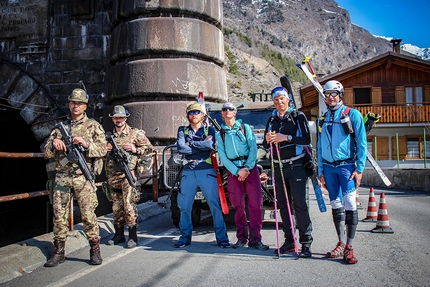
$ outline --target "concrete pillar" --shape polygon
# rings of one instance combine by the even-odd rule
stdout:
[[[124,104],[130,111],[129,123],[136,127],[143,128],[151,140],[170,141],[176,138],[176,132],[179,125],[187,124],[185,109],[187,103],[194,100],[200,90],[204,93],[206,101],[218,102],[227,101],[227,86],[224,65],[224,41],[222,31],[222,1],[187,1],[161,0],[157,1],[139,0],[117,1],[114,4],[113,20],[116,25],[112,32],[109,59],[112,65],[106,75],[106,100],[111,105]]]

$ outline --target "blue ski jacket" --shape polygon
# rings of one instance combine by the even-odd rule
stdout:
[[[177,135],[177,148],[179,153],[185,155],[185,159],[189,162],[184,166],[184,170],[191,169],[199,170],[202,169],[208,169],[213,168],[211,164],[210,155],[215,142],[215,129],[211,126],[205,126],[203,123],[200,128],[196,132],[189,126],[183,126],[179,127]],[[209,136],[213,136],[212,140],[204,140]]]
[[[355,169],[359,172],[364,172],[367,150],[367,141],[363,118],[360,112],[354,109],[350,109],[349,114],[350,119],[355,136],[352,134],[348,134],[345,132],[341,122],[341,116],[345,114],[347,107],[344,105],[334,111],[327,110],[323,121],[321,124],[321,119],[318,120],[318,127],[323,128],[318,133],[318,146],[317,150],[318,158],[318,175],[323,174],[324,168],[324,164],[329,164],[335,166],[355,164]]]
[[[246,138],[240,129],[242,123],[242,119],[237,119],[232,129],[231,129],[226,125],[222,123],[221,127],[225,132],[225,139],[223,140],[220,132],[216,132],[217,148],[218,154],[222,163],[232,174],[237,176],[240,168],[245,167],[249,170],[253,169],[257,161],[257,146],[256,139],[252,130],[248,124],[243,124],[243,128],[245,132]]]

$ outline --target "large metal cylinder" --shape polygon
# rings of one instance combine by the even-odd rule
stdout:
[[[203,92],[207,101],[218,102],[227,100],[227,92],[226,73],[224,69],[224,41],[222,31],[222,1],[180,1],[116,0],[114,4],[113,19],[116,25],[112,32],[109,58],[112,65],[106,76],[106,100],[110,105],[121,104],[126,105],[131,111],[129,123],[136,127],[143,128],[150,139],[165,140],[175,139],[177,127],[187,123],[185,115],[186,104],[194,99],[199,92]]]

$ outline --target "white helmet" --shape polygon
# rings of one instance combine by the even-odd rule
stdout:
[[[325,93],[329,91],[335,91],[339,92],[341,97],[343,97],[344,92],[344,88],[342,84],[339,81],[335,80],[331,80],[326,83],[323,88],[323,93]]]

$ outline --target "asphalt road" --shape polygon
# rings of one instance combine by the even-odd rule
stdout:
[[[395,233],[378,234],[370,232],[377,224],[360,221],[354,247],[359,263],[355,265],[347,265],[340,259],[325,259],[325,253],[336,246],[337,238],[332,221],[330,208],[324,213],[319,212],[314,195],[310,196],[310,204],[314,241],[312,247],[313,257],[309,259],[298,258],[293,252],[278,258],[273,253],[276,248],[275,220],[269,218],[267,210],[263,228],[263,242],[271,247],[269,251],[261,251],[245,249],[221,249],[216,245],[211,218],[206,211],[202,213],[203,218],[201,224],[195,229],[192,244],[182,249],[176,249],[172,246],[179,236],[179,231],[172,224],[169,212],[147,219],[139,224],[139,246],[134,249],[126,249],[122,246],[101,246],[104,263],[98,267],[89,264],[89,248],[85,248],[68,255],[66,262],[54,268],[40,267],[29,273],[2,284],[2,286],[203,286],[397,286],[430,286],[428,271],[430,264],[430,225],[427,221],[430,217],[430,194],[423,192],[375,189],[376,202],[379,203],[380,193],[385,191],[390,226]],[[367,211],[369,187],[360,187],[360,203],[364,208],[359,210],[359,219],[365,219]],[[226,219],[230,241],[236,243],[235,230],[231,210]]]

